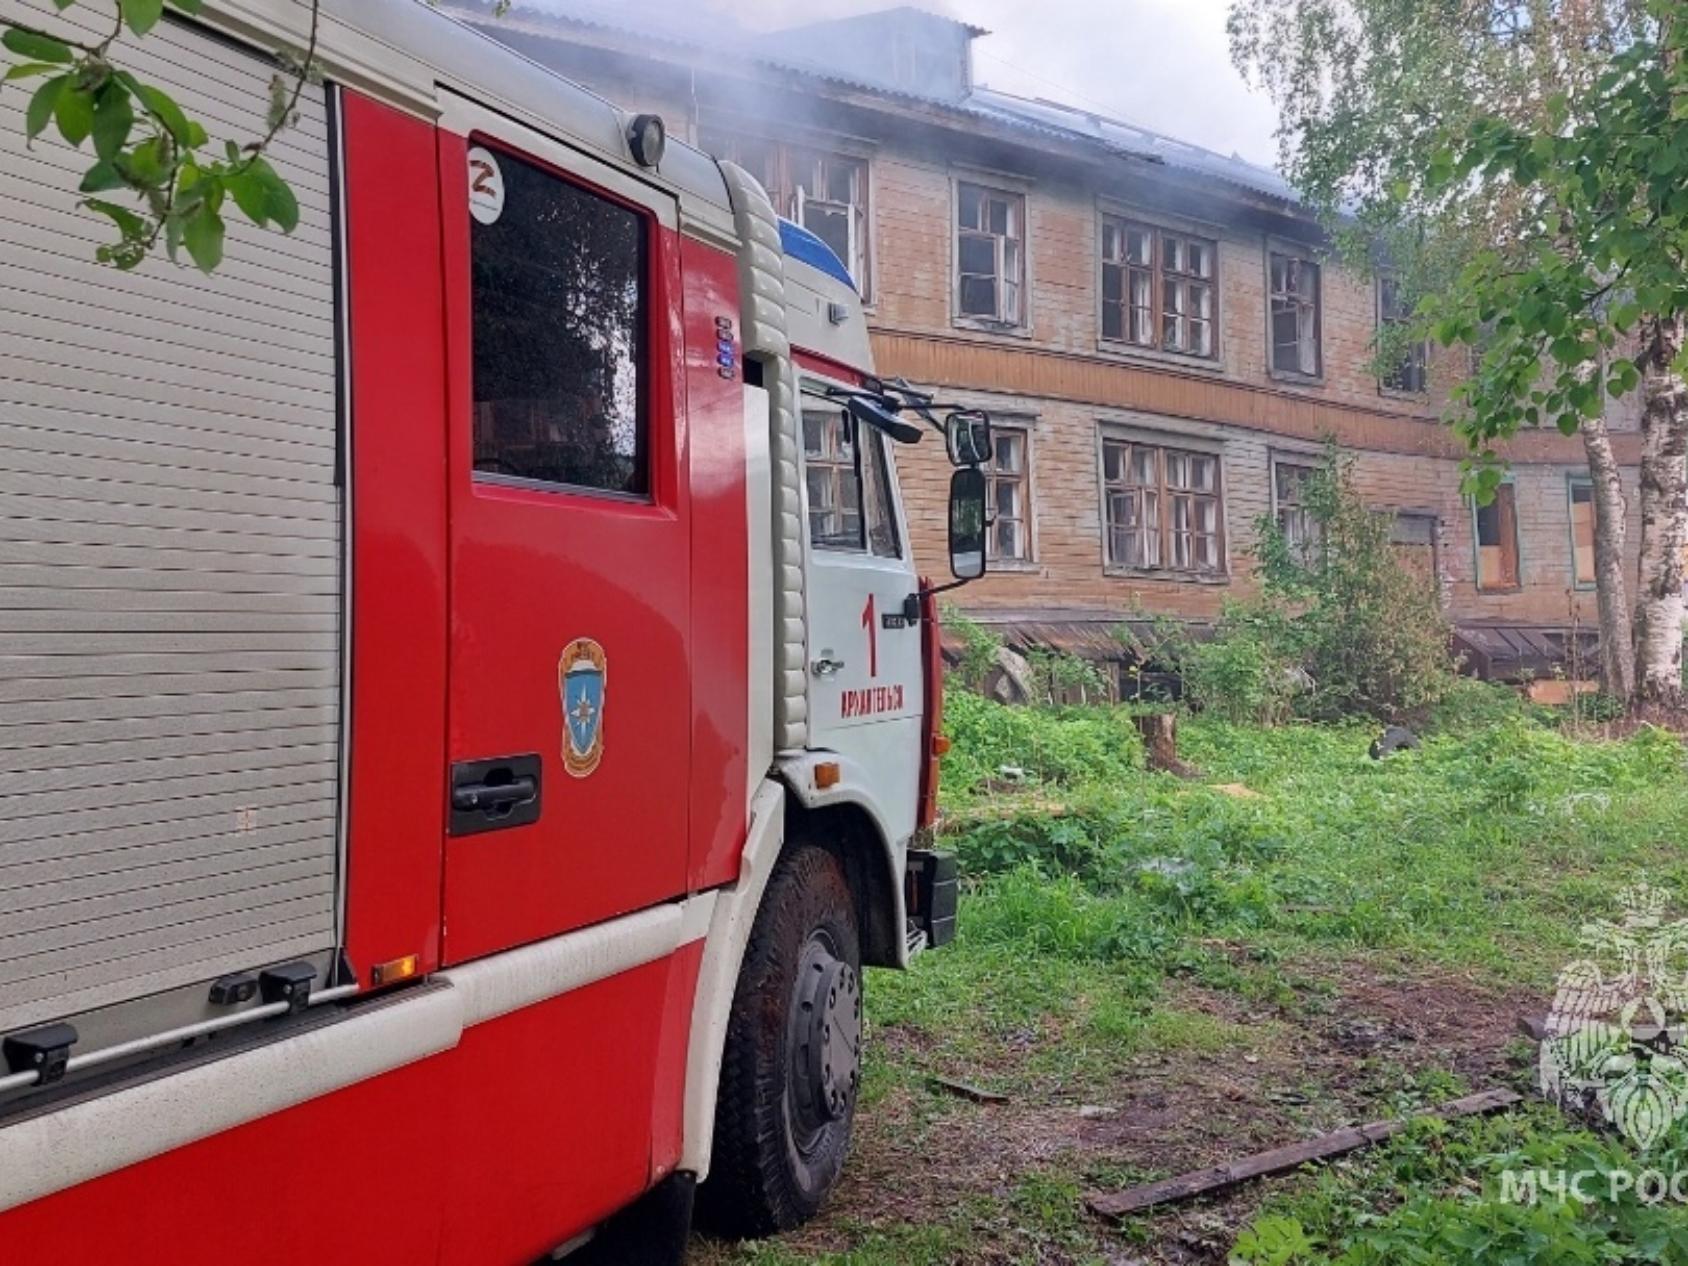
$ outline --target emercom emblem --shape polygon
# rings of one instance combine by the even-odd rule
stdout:
[[[1544,1094],[1571,1109],[1596,1112],[1643,1152],[1658,1142],[1688,1111],[1688,1068],[1681,1045],[1688,1036],[1688,919],[1667,919],[1668,893],[1642,883],[1619,894],[1621,921],[1598,920],[1584,925],[1578,939],[1590,953],[1562,970],[1540,1051],[1540,1077]]]
[[[607,660],[602,647],[591,638],[580,638],[569,643],[560,656],[558,668],[559,692],[563,715],[563,742],[562,755],[567,772],[574,777],[586,777],[596,770],[602,757],[604,741],[603,720],[606,700]]]

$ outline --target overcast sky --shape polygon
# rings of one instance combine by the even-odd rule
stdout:
[[[1228,0],[703,0],[706,8],[727,13],[748,27],[779,27],[885,9],[905,1],[989,29],[992,34],[974,44],[976,76],[983,85],[1024,96],[1049,98],[1102,113],[1228,154],[1235,152],[1258,163],[1276,164],[1275,112],[1265,95],[1250,91],[1230,63],[1225,27]],[[681,1],[695,15],[691,0],[621,0],[628,9],[657,8]],[[522,0],[542,8],[548,0]]]

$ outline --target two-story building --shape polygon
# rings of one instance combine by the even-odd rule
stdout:
[[[459,15],[530,56],[630,108],[659,112],[672,130],[758,175],[779,209],[830,243],[868,302],[878,369],[991,411],[999,429],[992,481],[991,576],[957,595],[963,608],[1016,641],[1097,652],[1129,611],[1203,620],[1249,589],[1258,524],[1273,518],[1294,538],[1310,530],[1300,491],[1328,436],[1356,459],[1356,479],[1371,505],[1391,515],[1402,564],[1432,573],[1475,666],[1502,675],[1562,659],[1571,631],[1595,629],[1591,492],[1580,440],[1532,431],[1509,446],[1510,478],[1492,505],[1477,507],[1460,492],[1462,446],[1441,420],[1457,361],[1420,347],[1378,373],[1375,334],[1401,314],[1388,279],[1356,276],[1328,258],[1318,225],[1276,172],[1060,103],[1009,96],[974,83],[971,48],[981,29],[910,8],[753,34],[714,17],[659,16],[571,1],[492,17],[484,0],[452,0]],[[942,568],[946,461],[929,444],[897,455],[918,560],[932,573]],[[812,520],[849,512],[853,455],[823,418],[810,425]],[[1621,461],[1633,481],[1637,420],[1632,408],[1611,418]]]

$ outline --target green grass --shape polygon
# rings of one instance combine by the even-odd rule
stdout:
[[[964,894],[956,943],[901,974],[874,973],[868,990],[872,1052],[865,1079],[864,1112],[901,1112],[896,1129],[942,1158],[948,1130],[980,1110],[929,1089],[934,1072],[1009,1093],[1027,1113],[1099,1101],[1136,1081],[1146,1062],[1183,1069],[1268,1058],[1297,1041],[1293,1025],[1321,1018],[1344,965],[1363,964],[1370,977],[1444,978],[1546,999],[1586,920],[1613,914],[1615,894],[1640,878],[1688,897],[1688,785],[1681,742],[1653,729],[1613,743],[1578,740],[1561,731],[1556,716],[1486,687],[1464,686],[1417,751],[1371,761],[1372,728],[1292,726],[1269,730],[1184,718],[1180,753],[1202,771],[1195,781],[1147,771],[1126,709],[1007,709],[969,695],[951,695],[946,725],[956,743],[944,770],[945,843],[962,858]],[[1489,1121],[1420,1128],[1388,1147],[1285,1186],[1235,1251],[1243,1266],[1370,1266],[1387,1262],[1688,1262],[1688,1255],[1634,1256],[1633,1240],[1654,1233],[1618,1210],[1603,1231],[1471,1205],[1504,1157],[1602,1148],[1544,1108]],[[1085,1262],[1156,1255],[1152,1222],[1110,1232],[1082,1213],[1081,1187],[1143,1179],[1129,1158],[1094,1164],[1072,1158],[1030,1161],[1021,1171],[905,1225],[886,1225],[853,1206],[799,1246],[711,1247],[704,1263]],[[1468,1090],[1448,1073],[1377,1066],[1363,1070],[1382,1115]],[[1462,1256],[1442,1242],[1468,1213],[1514,1255]],[[1319,1103],[1323,1089],[1283,1072],[1283,1090]],[[1513,1243],[1533,1234],[1554,1249],[1533,1256]],[[1215,784],[1242,784],[1256,795],[1226,795]]]

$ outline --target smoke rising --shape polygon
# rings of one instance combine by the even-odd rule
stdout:
[[[1250,90],[1230,64],[1224,21],[1230,0],[907,0],[910,6],[985,28],[992,33],[974,43],[976,82],[1021,96],[1050,99],[1129,122],[1224,153],[1271,165],[1276,160],[1275,111],[1264,95]],[[619,0],[618,12],[645,14],[683,29],[708,25],[716,35],[771,30],[900,7],[900,0]],[[564,11],[604,0],[517,0],[527,7]]]

